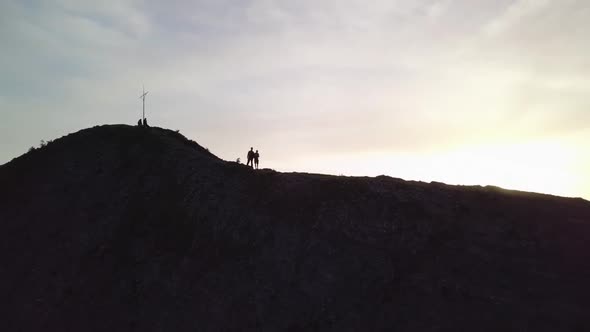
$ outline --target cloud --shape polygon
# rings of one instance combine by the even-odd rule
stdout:
[[[140,9],[144,2],[142,1],[118,1],[110,0],[95,2],[83,2],[72,0],[57,0],[54,4],[65,13],[77,17],[85,18],[103,26],[107,26],[131,36],[140,38],[146,35],[150,32],[151,28],[148,18]]]
[[[499,34],[506,31],[515,25],[525,20],[528,16],[532,16],[547,8],[550,4],[552,0],[516,0],[508,6],[508,8],[499,16],[485,26],[485,32],[491,35]]]

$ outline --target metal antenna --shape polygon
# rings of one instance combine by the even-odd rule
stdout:
[[[144,87],[142,85],[142,90],[143,92],[141,96],[138,98],[142,99],[143,104],[142,106],[143,114],[142,119],[145,120],[145,98],[149,91],[145,91]]]

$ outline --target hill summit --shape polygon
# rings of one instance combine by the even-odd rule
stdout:
[[[493,187],[470,187],[406,181],[383,176],[375,178],[345,177],[259,170],[219,159],[198,144],[171,130],[116,125],[90,128],[68,135],[0,166],[0,297],[3,303],[0,322],[3,331],[449,331],[590,331],[590,244],[590,201],[505,190]]]

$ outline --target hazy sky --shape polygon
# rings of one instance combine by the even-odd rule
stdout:
[[[408,179],[463,184],[492,184],[508,188],[590,198],[590,0],[446,0],[436,1],[384,0],[300,0],[296,1],[244,0],[173,1],[73,0],[43,1],[4,0],[0,1],[0,163],[6,163],[43,139],[53,139],[83,128],[104,123],[135,123],[141,114],[140,95],[143,83],[150,92],[146,101],[149,124],[178,130],[226,160],[244,159],[250,145],[261,150],[261,166],[284,171],[304,171],[350,175],[387,175]]]

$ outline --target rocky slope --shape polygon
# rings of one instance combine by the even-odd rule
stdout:
[[[303,174],[283,174],[268,170],[254,171],[242,165],[224,162],[176,132],[155,128],[146,129],[121,125],[96,127],[63,137],[43,148],[28,153],[0,167],[0,296],[4,308],[0,312],[1,331],[484,331],[590,331],[590,201],[503,190],[491,187],[465,187],[404,181],[388,177],[358,178]]]

